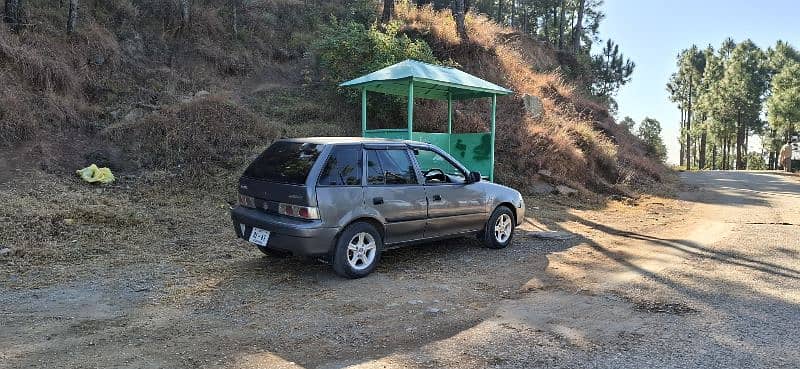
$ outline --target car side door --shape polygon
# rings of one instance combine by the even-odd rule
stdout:
[[[486,195],[479,185],[475,183],[467,183],[467,171],[453,159],[448,157],[438,150],[431,147],[414,147],[413,152],[417,165],[421,172],[428,201],[428,220],[426,230],[426,237],[437,237],[469,232],[481,229],[486,219]]]
[[[423,238],[425,226],[427,219],[427,203],[425,189],[417,175],[410,153],[405,145],[365,145],[365,171],[366,175],[365,200],[365,206],[370,208],[371,212],[377,213],[384,220],[386,232],[384,242],[389,245]]]
[[[317,180],[316,189],[317,202],[325,227],[337,227],[342,226],[352,219],[361,215],[364,203],[364,190],[362,182],[363,164],[363,154],[361,144],[355,145],[341,145],[333,147],[324,166],[320,172]]]

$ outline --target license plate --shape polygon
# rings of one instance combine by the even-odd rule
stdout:
[[[271,232],[258,228],[253,227],[251,234],[250,233],[249,242],[253,243],[260,246],[266,246]]]

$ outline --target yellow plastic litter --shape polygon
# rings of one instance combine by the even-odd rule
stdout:
[[[115,178],[110,169],[106,167],[99,168],[95,164],[91,164],[91,165],[85,168],[75,171],[84,181],[88,182],[93,183],[97,182],[105,184],[113,182]]]

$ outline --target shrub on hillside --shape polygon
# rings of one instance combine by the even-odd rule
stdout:
[[[176,105],[148,115],[141,119],[108,127],[104,133],[130,158],[142,167],[172,169],[183,167],[190,169],[204,169],[211,166],[234,167],[241,164],[245,158],[253,152],[255,148],[267,146],[279,134],[273,126],[267,125],[251,112],[228,99],[221,97],[210,97]]]
[[[406,35],[400,33],[401,22],[391,22],[385,25],[383,30],[374,25],[368,28],[361,23],[353,22],[341,23],[335,19],[330,24],[322,29],[320,39],[313,45],[325,80],[336,84],[391,65],[406,59],[412,59],[432,63],[438,63],[429,45],[423,40],[413,40]]]
[[[375,71],[407,59],[412,59],[432,63],[438,63],[429,45],[423,40],[413,40],[405,34],[400,33],[401,23],[396,21],[383,25],[382,29],[375,25],[368,28],[362,24],[354,21],[342,23],[335,19],[321,31],[321,38],[313,45],[323,79],[333,87],[344,81]],[[370,121],[377,122],[372,126],[395,126],[403,121],[405,99],[378,94],[370,97],[369,106]],[[347,89],[342,91],[351,103],[356,103],[357,90]]]

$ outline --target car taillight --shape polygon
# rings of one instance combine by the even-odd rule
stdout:
[[[298,218],[307,219],[319,219],[319,215],[318,208],[314,207],[306,207],[294,205],[290,204],[280,203],[278,209],[279,214]]]
[[[255,208],[255,200],[253,197],[242,194],[239,194],[239,205],[244,206],[244,207]]]

